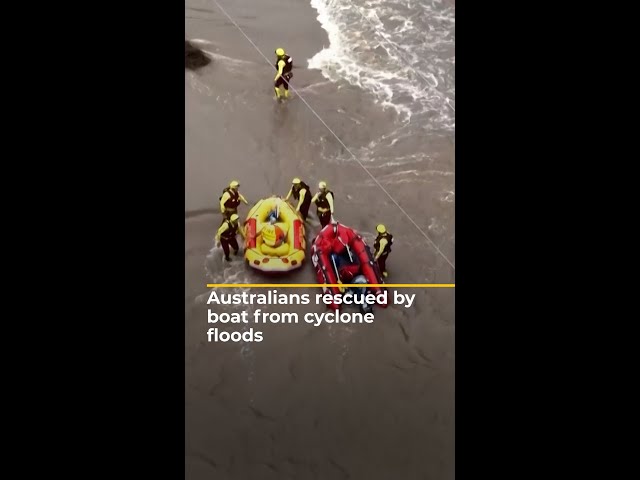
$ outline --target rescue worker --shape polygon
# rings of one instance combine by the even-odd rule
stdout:
[[[311,202],[310,187],[304,182],[297,178],[292,179],[292,186],[284,201],[287,201],[291,196],[298,201],[296,211],[300,213],[303,221],[307,221],[308,212]]]
[[[237,210],[241,201],[248,205],[247,200],[239,193],[238,188],[240,185],[238,181],[235,180],[230,182],[229,186],[223,190],[223,194],[220,198],[220,206],[221,212],[227,220],[232,214],[237,214]]]
[[[274,88],[276,93],[276,97],[278,100],[282,98],[280,87],[284,87],[284,98],[289,98],[289,82],[293,76],[292,69],[293,65],[292,58],[285,53],[284,49],[278,48],[274,51],[277,57],[275,66],[277,73],[274,79]]]
[[[321,224],[321,228],[323,228],[330,223],[334,212],[334,195],[332,191],[328,190],[326,182],[322,181],[318,184],[320,191],[312,198],[311,202],[315,204],[317,208],[317,215]]]
[[[243,228],[239,230],[238,221],[239,218],[237,214],[232,214],[229,219],[225,218],[217,231],[216,238],[220,243],[224,252],[226,261],[230,261],[229,252],[230,245],[234,250],[234,255],[239,255],[239,248],[236,237],[239,231],[244,241],[245,235]]]
[[[377,261],[380,271],[385,278],[389,275],[386,269],[386,261],[391,250],[391,246],[393,242],[393,236],[387,232],[385,225],[379,224],[376,228],[378,235],[374,243],[374,249],[375,253],[374,260]]]
[[[360,271],[360,266],[357,264],[345,262],[342,262],[342,265],[338,267],[338,273],[340,280],[344,283],[351,283],[353,279],[357,276]]]

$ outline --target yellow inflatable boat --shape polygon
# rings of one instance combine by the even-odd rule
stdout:
[[[269,198],[258,201],[250,211],[244,224],[245,234],[245,259],[252,268],[268,273],[283,273],[300,268],[305,258],[306,241],[304,224],[293,207],[279,197],[274,196]]]

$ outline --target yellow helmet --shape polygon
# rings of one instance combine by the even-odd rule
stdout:
[[[230,182],[229,187],[232,188],[236,188],[240,186],[239,182],[235,180],[234,180]]]
[[[281,57],[285,55],[285,53],[284,49],[280,48],[277,48],[275,51],[275,52],[278,57]]]
[[[322,181],[320,183],[319,181],[318,187],[321,189],[326,189],[327,187],[327,186],[326,182]]]
[[[382,234],[386,233],[386,227],[382,224],[378,224],[380,225],[377,225],[376,229],[378,233]]]
[[[230,221],[233,222],[234,222],[238,221],[239,217],[237,214],[232,214],[230,217]]]
[[[300,184],[301,182],[301,180],[297,177],[292,180],[292,184]]]

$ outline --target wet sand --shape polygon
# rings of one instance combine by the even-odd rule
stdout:
[[[227,265],[212,241],[221,218],[217,211],[218,196],[232,178],[241,181],[241,191],[251,202],[272,194],[286,195],[292,176],[300,176],[314,188],[318,180],[326,180],[336,195],[337,219],[360,231],[371,245],[376,222],[383,221],[397,238],[389,262],[390,282],[454,282],[453,271],[298,97],[281,106],[272,100],[273,69],[211,2],[187,2],[186,19],[187,38],[215,60],[197,72],[185,71],[186,198],[185,233],[185,360],[186,478],[247,479],[452,479],[454,475],[454,290],[416,290],[416,305],[409,310],[394,306],[377,311],[374,325],[350,326],[269,325],[263,328],[263,343],[206,343],[208,283],[259,282],[270,281],[248,270],[239,259]],[[271,61],[275,47],[287,48],[297,62],[293,86],[357,157],[372,142],[397,129],[393,112],[383,110],[355,86],[330,84],[318,71],[306,70],[306,61],[329,42],[307,1],[271,0],[257,6],[250,2],[219,2]],[[394,155],[421,149],[429,153],[431,163],[398,166],[372,163],[369,170],[454,262],[453,198],[446,197],[453,188],[453,141],[445,136],[427,135],[396,143]],[[311,263],[282,282],[315,282]],[[268,311],[322,311],[322,307],[271,307]],[[286,12],[287,28],[277,28],[279,12]],[[412,171],[395,182],[399,172]],[[318,231],[310,227],[309,239]]]

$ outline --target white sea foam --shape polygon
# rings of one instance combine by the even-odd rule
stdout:
[[[190,39],[192,40],[188,40],[193,44],[196,44],[211,45],[214,43],[209,40],[203,39]]]
[[[233,284],[256,283],[256,278],[254,273],[249,269],[245,268],[244,260],[242,256],[231,256],[232,261],[228,262],[224,260],[224,253],[221,247],[217,247],[213,246],[206,257],[204,266],[207,277],[207,282],[215,284]],[[230,289],[224,293],[237,293],[249,290],[246,288],[239,287]]]
[[[399,115],[406,120],[417,114],[430,113],[428,119],[429,129],[452,131],[455,127],[455,51],[455,8],[436,0],[419,3],[411,0],[309,0],[318,13],[318,20],[328,34],[330,46],[325,48],[308,61],[309,68],[319,69],[326,78],[333,81],[344,80],[371,93],[382,106],[394,108]]]

